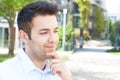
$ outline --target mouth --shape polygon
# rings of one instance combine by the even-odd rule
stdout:
[[[48,46],[44,46],[48,49],[53,49],[51,50],[55,49],[55,46],[51,45],[46,45]]]
[[[46,48],[54,48],[54,46],[53,45],[50,45],[46,46]]]

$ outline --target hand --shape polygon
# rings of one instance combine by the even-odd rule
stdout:
[[[46,55],[51,59],[51,63],[50,67],[53,73],[56,74],[61,77],[62,80],[72,80],[71,73],[64,62],[65,61],[62,61],[58,54],[55,52],[51,52]]]

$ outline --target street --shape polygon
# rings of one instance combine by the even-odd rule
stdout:
[[[70,56],[68,61],[66,62],[72,73],[73,79],[74,80],[120,80],[120,56],[104,52],[107,50],[111,48],[112,47],[107,46],[103,46],[101,47],[88,47],[81,49]]]

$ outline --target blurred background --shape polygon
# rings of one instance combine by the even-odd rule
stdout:
[[[23,42],[19,39],[18,33],[18,29],[16,20],[17,18],[17,14],[21,8],[27,4],[31,3],[35,1],[47,1],[52,3],[58,5],[59,11],[57,17],[59,29],[59,33],[60,40],[59,44],[57,48],[58,53],[60,53],[63,57],[67,63],[67,64],[70,68],[72,72],[74,80],[120,80],[120,77],[117,76],[120,74],[120,70],[117,68],[120,67],[120,38],[120,1],[118,0],[25,0],[27,1],[21,0],[0,0],[0,52],[0,62],[1,62],[16,55],[18,53],[19,49],[20,48],[24,46]],[[104,72],[107,68],[109,72]],[[95,73],[90,71],[94,71],[94,69],[96,70]],[[91,66],[89,70],[87,66]],[[73,67],[77,68],[75,69],[77,70],[73,70]],[[115,75],[111,77],[110,77],[113,73]],[[98,61],[100,66],[97,66],[98,64],[97,65]],[[74,66],[70,65],[71,64],[72,64],[75,63]],[[93,75],[97,75],[94,78]],[[85,69],[86,71],[81,71]],[[113,67],[113,65],[117,65],[115,66]],[[112,68],[116,69],[112,70]],[[105,66],[105,68],[102,67]],[[97,69],[95,69],[96,66]],[[112,73],[111,70],[113,71]],[[108,77],[103,77],[106,76]]]

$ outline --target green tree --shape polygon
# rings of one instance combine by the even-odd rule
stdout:
[[[101,37],[101,33],[104,32],[106,26],[104,13],[103,12],[102,8],[101,8],[98,6],[96,6],[95,10],[96,8],[95,12],[96,11],[95,23],[96,21],[95,33],[97,38],[100,38]]]
[[[4,17],[8,22],[9,26],[9,42],[7,43],[9,43],[8,47],[9,45],[9,50],[8,55],[10,56],[14,56],[14,51],[15,37],[15,33],[14,22],[16,14],[16,12],[20,10],[23,6],[29,3],[35,1],[33,0],[25,0],[27,1],[23,0],[0,0],[0,16]]]
[[[88,29],[89,25],[89,20],[91,7],[91,3],[90,0],[76,0],[76,2],[78,5],[79,9],[78,9],[80,13],[80,27],[84,27],[84,29]]]
[[[117,46],[120,46],[120,21],[116,21],[114,24],[115,30],[114,34],[115,44],[117,44]]]
[[[65,34],[66,38],[66,42],[69,42],[67,43],[72,42],[72,23],[67,23],[66,28],[66,36]],[[62,44],[63,34],[63,27],[61,26],[60,25],[58,33],[59,37],[59,43],[58,47],[59,49],[62,45],[60,44]]]
[[[114,26],[112,21],[110,20],[112,19],[108,19],[109,32],[109,38],[113,46],[114,42],[115,32],[115,26]]]

